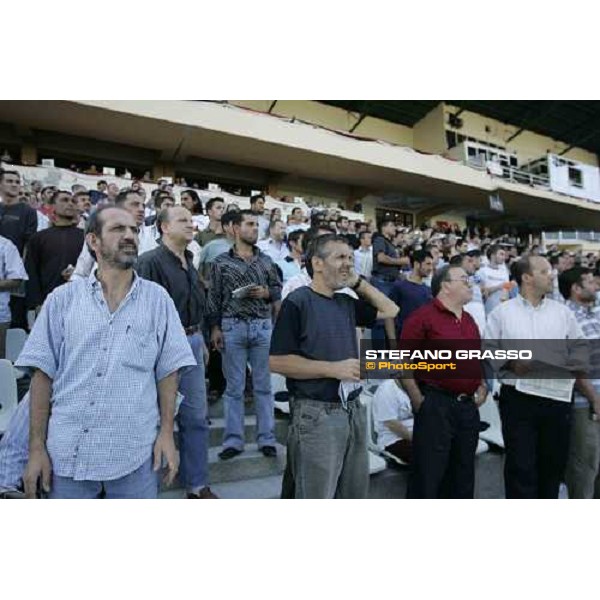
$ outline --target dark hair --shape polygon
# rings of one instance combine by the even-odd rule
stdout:
[[[452,265],[446,265],[435,272],[432,278],[431,289],[433,297],[437,297],[441,289],[442,283],[450,280],[450,270],[457,267]]]
[[[67,194],[70,198],[73,194],[69,191],[65,190],[56,190],[52,195],[49,200],[49,204],[55,204],[56,201],[61,194]]]
[[[452,256],[449,261],[449,265],[456,267],[461,267],[463,260],[463,256],[467,256],[466,255],[459,254]]]
[[[519,287],[521,287],[524,274],[532,275],[531,256],[527,255],[514,262],[511,269],[511,275],[513,276]]]
[[[221,227],[225,227],[235,222],[239,213],[238,211],[228,211],[223,214],[221,220]]]
[[[565,271],[559,275],[558,280],[559,290],[562,296],[567,300],[570,298],[571,294],[572,286],[576,284],[577,285],[582,286],[582,276],[587,274],[594,273],[591,269],[579,267],[574,267]]]
[[[371,235],[371,232],[370,232],[366,230],[359,232],[358,237],[360,242],[366,235]]]
[[[427,258],[433,259],[433,257],[429,251],[425,250],[418,250],[411,253],[410,258],[412,266],[416,263],[422,264]]]
[[[250,197],[250,205],[254,205],[259,199],[265,200],[264,196],[262,194],[258,194]]]
[[[80,198],[82,196],[86,196],[90,197],[90,192],[87,190],[81,190],[76,192],[72,195],[76,198]]]
[[[167,192],[163,191],[160,191],[157,195],[154,201],[155,208],[156,210],[160,209],[165,199],[169,199],[173,200],[172,196]]]
[[[348,217],[341,215],[337,218],[337,223],[339,223],[344,220],[349,221]]]
[[[138,191],[129,188],[123,190],[118,193],[116,197],[114,202],[115,206],[121,207],[127,199],[128,195],[134,194],[138,196],[141,201],[141,196]]]
[[[0,181],[2,181],[3,180],[5,175],[15,175],[19,177],[20,180],[20,174],[18,171],[12,170],[8,170],[0,169]]]
[[[311,240],[307,247],[306,256],[306,268],[309,275],[312,279],[314,273],[313,269],[312,260],[315,256],[324,260],[328,256],[328,252],[326,250],[326,246],[331,243],[342,243],[350,247],[348,240],[344,237],[334,233],[329,233],[322,235],[317,235]]]
[[[126,210],[120,207],[117,207],[111,204],[107,204],[100,207],[92,212],[87,220],[85,232],[86,236],[91,233],[95,234],[99,238],[101,238],[102,229],[104,224],[104,217],[103,219],[102,214],[105,210],[117,208],[120,210]],[[89,253],[95,261],[97,261],[97,257],[94,251],[86,240]]]
[[[489,259],[499,251],[504,249],[503,248],[503,247],[498,244],[494,244],[489,246],[486,253],[488,259]]]
[[[188,194],[192,199],[193,203],[192,212],[191,210],[192,215],[204,215],[203,207],[202,203],[198,194],[195,190],[191,189],[187,189],[182,192],[181,197],[184,194]]]
[[[384,218],[379,222],[378,227],[379,232],[381,232],[384,227],[390,223],[394,224],[395,226],[395,220],[391,218]]]
[[[252,211],[247,209],[245,209],[238,211],[231,211],[234,215],[231,220],[234,225],[241,225],[244,220],[244,217],[247,216],[252,218],[256,218],[256,215]]]
[[[301,207],[294,207],[291,212],[292,216],[293,215],[295,211],[300,210],[298,211],[302,211]]]
[[[207,203],[206,204],[206,211],[207,211],[211,210],[214,205],[218,202],[222,202],[224,204],[225,202],[223,198],[219,197],[214,197],[210,199],[209,199]]]
[[[107,185],[108,187],[108,185],[107,181],[103,180],[99,180],[97,183],[97,187],[102,184]]]
[[[291,232],[287,237],[287,244],[290,249],[291,249],[291,243],[297,243],[302,237],[306,232],[303,230],[299,229]]]

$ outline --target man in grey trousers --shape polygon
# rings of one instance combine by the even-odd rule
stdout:
[[[398,311],[397,305],[353,271],[353,251],[344,238],[332,233],[314,239],[309,246],[307,256],[307,270],[312,279],[311,284],[297,289],[284,300],[272,335],[270,355],[270,370],[286,376],[292,416],[288,439],[288,464],[284,486],[293,480],[294,498],[366,498],[368,491],[368,464],[366,410],[359,400],[360,365],[356,329],[361,326],[372,327],[377,319],[393,319]],[[347,287],[352,289],[359,299],[335,291]],[[340,392],[341,381],[349,393]]]

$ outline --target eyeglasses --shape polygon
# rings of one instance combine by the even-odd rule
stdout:
[[[453,282],[462,282],[468,285],[471,283],[468,276],[464,276],[454,279],[450,279],[446,281]]]

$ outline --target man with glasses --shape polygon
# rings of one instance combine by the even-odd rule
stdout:
[[[28,309],[38,310],[48,295],[57,287],[69,281],[76,263],[84,244],[84,232],[78,225],[80,213],[78,206],[78,198],[67,191],[56,191],[50,200],[50,204],[54,207],[54,221],[51,227],[34,234],[29,242],[25,265],[29,276],[29,280],[26,287],[26,297]]]
[[[459,368],[464,369],[464,378],[439,378],[420,371],[411,371],[415,376],[402,378],[402,385],[410,398],[415,416],[413,439],[413,471],[409,487],[409,496],[413,498],[474,498],[475,457],[480,427],[478,407],[486,400],[487,388],[483,382],[478,361],[464,361]],[[449,347],[456,345],[455,340],[470,341],[475,345],[480,339],[478,327],[471,315],[462,309],[472,298],[468,274],[462,268],[449,265],[444,267],[433,276],[432,285],[433,301],[412,313],[403,325],[401,340],[449,340]]]

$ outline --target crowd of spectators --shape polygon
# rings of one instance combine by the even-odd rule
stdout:
[[[440,337],[509,339],[509,320],[520,319],[519,336],[532,339],[599,338],[600,259],[597,253],[569,252],[545,246],[535,236],[498,235],[481,225],[429,224],[407,228],[386,217],[377,222],[347,218],[340,209],[293,207],[285,217],[280,208],[267,209],[264,195],[253,195],[248,211],[215,195],[204,204],[193,187],[175,195],[173,184],[163,179],[148,196],[141,180],[124,189],[100,179],[93,190],[76,184],[69,191],[22,180],[17,171],[0,171],[0,358],[4,358],[7,328],[32,329],[17,365],[32,375],[31,385],[0,445],[0,492],[14,493],[24,482],[26,494],[56,497],[154,497],[158,489],[152,474],[166,464],[170,482],[178,468],[188,498],[216,498],[209,485],[207,403],[223,398],[226,414],[221,460],[231,460],[244,451],[244,407],[246,387],[253,390],[257,418],[256,443],[267,459],[277,455],[271,373],[286,375],[292,418],[283,497],[365,497],[366,446],[364,416],[354,402],[360,394],[356,327],[378,347],[388,348],[399,340]],[[387,380],[374,395],[374,427],[381,449],[412,465],[411,497],[473,497],[474,453],[480,426],[477,409],[493,389],[483,376],[464,382],[421,379]],[[578,376],[573,411],[570,396],[563,402],[518,391],[513,380],[527,367],[512,363],[501,378],[500,404],[507,455],[505,480],[507,497],[556,497],[559,484],[566,480],[572,497],[599,497],[600,433],[594,415],[600,415],[600,378]],[[151,387],[157,409],[145,420],[131,411],[148,409],[146,394]],[[90,371],[74,377],[64,371],[87,357]],[[75,399],[85,387],[89,408],[78,406]],[[179,456],[172,443],[174,422],[179,425]],[[129,433],[113,423],[121,417],[132,425]],[[561,324],[541,331],[535,319]],[[101,402],[108,394],[121,400]],[[79,321],[74,315],[79,310],[87,311]]]

